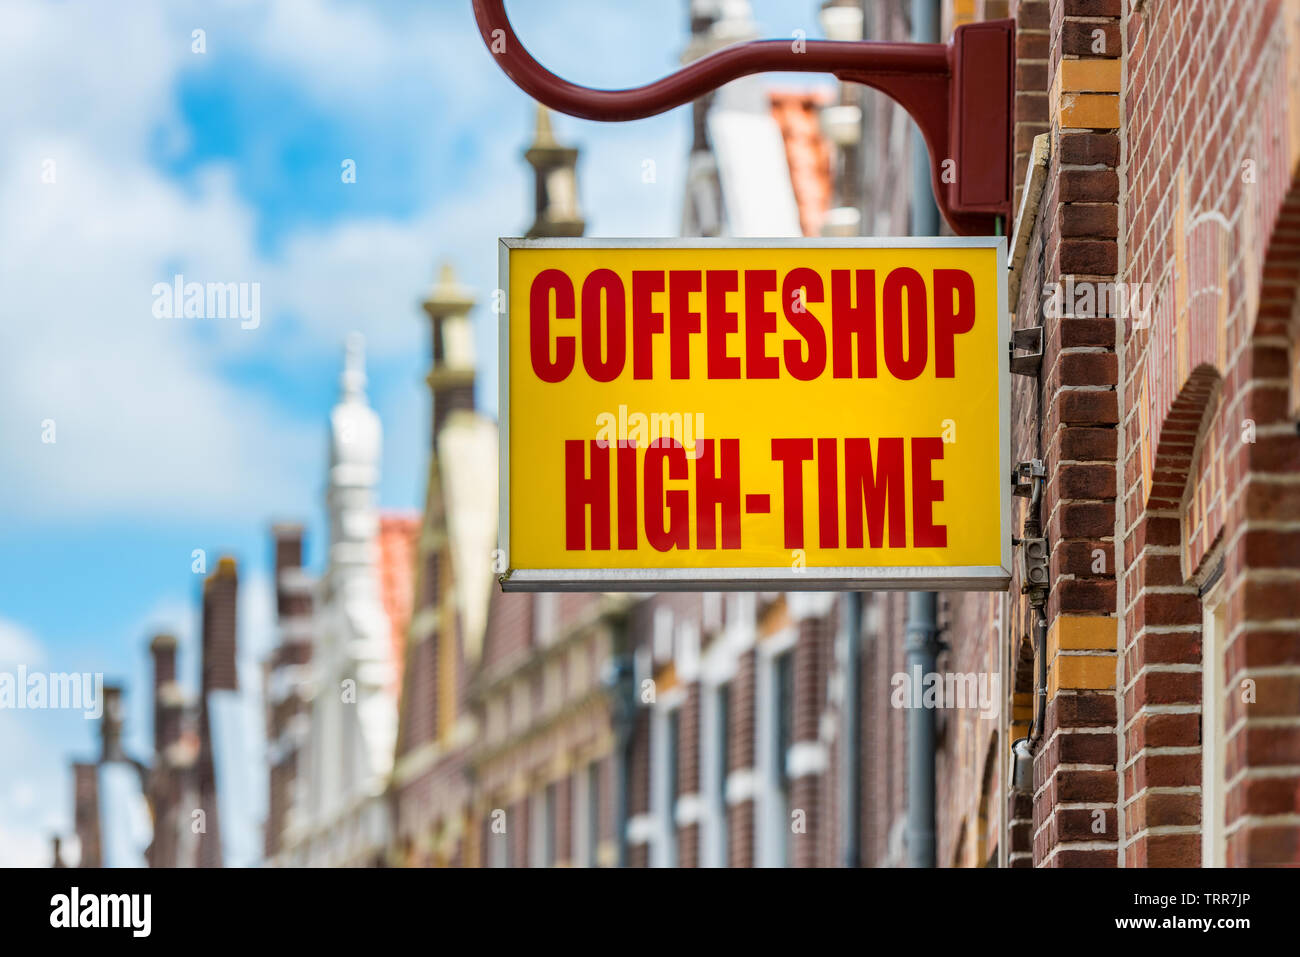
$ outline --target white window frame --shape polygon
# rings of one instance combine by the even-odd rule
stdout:
[[[673,659],[674,618],[672,609],[663,605],[658,605],[654,611],[652,637],[652,665],[656,666],[666,663]]]
[[[558,596],[552,592],[538,592],[533,595],[533,637],[535,646],[543,648],[552,644],[556,635]]]
[[[510,863],[509,845],[510,839],[509,831],[511,826],[517,826],[518,821],[512,821],[509,808],[489,808],[485,839],[489,842],[487,856],[487,866],[491,868],[510,868]],[[501,810],[504,816],[505,832],[497,833],[493,830],[494,816],[497,810]]]
[[[729,748],[729,741],[719,741],[721,715],[720,696],[723,688],[730,688],[736,672],[736,651],[724,634],[711,642],[701,662],[701,696],[700,787],[702,803],[700,861],[701,867],[727,867],[727,780],[719,780],[722,755],[718,750]]]
[[[727,682],[709,682],[702,685],[701,706],[700,778],[702,805],[700,863],[701,867],[726,867],[726,835],[727,821],[726,782],[720,770],[728,743],[720,740],[721,726],[721,692],[728,687]]]
[[[794,648],[798,635],[797,629],[792,626],[758,643],[756,661],[756,716],[755,766],[758,780],[758,789],[755,820],[755,864],[760,867],[785,867],[786,828],[790,825],[783,818],[783,809],[779,800],[779,770],[773,756],[778,731],[776,707],[778,697],[776,659]]]
[[[670,716],[678,710],[684,701],[684,691],[680,688],[674,688],[660,695],[652,712],[651,733],[651,817],[653,821],[653,835],[650,841],[650,867],[677,867],[675,812],[677,796],[669,794],[672,777],[668,767],[668,733]]]
[[[1201,786],[1201,859],[1203,867],[1226,867],[1226,776],[1225,681],[1223,661],[1227,638],[1225,590],[1220,579],[1202,599],[1202,688],[1201,721],[1202,755]]]

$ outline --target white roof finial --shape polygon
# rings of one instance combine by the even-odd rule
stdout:
[[[363,397],[367,381],[365,370],[365,343],[364,336],[358,332],[353,332],[347,335],[344,367],[340,381],[342,391],[345,398],[356,397]]]

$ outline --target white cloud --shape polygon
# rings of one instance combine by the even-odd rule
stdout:
[[[324,462],[324,420],[300,421],[287,411],[274,381],[259,391],[227,374],[232,358],[272,369],[339,353],[345,332],[362,330],[373,362],[427,351],[427,323],[418,308],[441,260],[449,257],[482,300],[477,316],[482,390],[491,405],[495,379],[495,318],[486,307],[496,283],[496,236],[522,233],[530,218],[530,174],[519,155],[531,131],[531,105],[493,65],[472,28],[469,0],[379,8],[357,3],[247,0],[219,5],[159,0],[121,5],[10,0],[0,36],[0,83],[23,94],[0,98],[0,381],[0,497],[27,521],[76,524],[96,518],[248,522],[316,507]],[[177,156],[190,137],[178,110],[182,71],[216,70],[230,52],[286,77],[295,90],[362,136],[378,121],[399,119],[432,169],[455,149],[477,149],[475,137],[495,137],[467,175],[435,188],[429,204],[409,216],[354,218],[299,230],[268,254],[257,245],[262,213],[243,198],[233,169],[213,163],[180,182],[157,165],[158,154]],[[560,136],[583,147],[582,196],[593,230],[604,234],[671,233],[679,213],[673,166],[680,163],[687,120],[682,114],[623,128],[556,120]],[[0,713],[0,775],[21,775],[22,789],[0,790],[0,863],[47,863],[49,833],[71,828],[70,758],[95,752],[94,729],[78,715]],[[592,21],[602,41],[583,43],[592,2],[553,15],[551,4],[519,5],[520,32],[546,62],[562,46],[579,81],[647,80],[678,51],[642,52],[645,10],[606,5]],[[161,627],[178,634],[184,673],[198,673],[197,614],[192,596],[170,596],[155,604],[106,661],[128,661],[129,735],[142,755],[149,745],[149,661],[139,640]],[[262,283],[262,329],[153,317],[152,286],[175,270],[200,281],[254,281]],[[249,575],[241,589],[241,671],[251,683],[273,637],[273,595],[269,580]],[[405,394],[391,386],[388,441],[427,451],[427,394],[415,376]],[[46,646],[15,623],[0,621],[0,658],[44,665]],[[658,190],[639,181],[645,157],[658,160]],[[190,52],[190,31],[207,30],[208,59]],[[56,443],[40,441],[46,419],[55,421]],[[419,495],[424,478],[413,469],[409,482]],[[52,159],[56,182],[41,182]]]
[[[52,849],[47,837],[37,832],[23,828],[10,828],[0,822],[0,867],[45,867],[51,864]]]
[[[65,743],[86,727],[80,712],[0,709],[0,866],[47,866],[50,861],[49,835],[64,829],[71,788],[66,783]],[[33,670],[46,667],[48,657],[44,643],[23,625],[0,618],[0,671],[11,671],[21,665]]]
[[[120,12],[100,5],[20,4],[6,8],[7,28],[0,40],[0,83],[31,93],[0,102],[0,120],[6,129],[0,163],[10,173],[0,181],[0,282],[6,291],[0,314],[5,373],[0,379],[0,453],[10,465],[0,483],[5,500],[21,503],[29,517],[70,518],[111,508],[153,514],[228,514],[247,507],[253,490],[300,490],[300,461],[319,447],[317,437],[223,380],[215,363],[222,353],[184,320],[158,320],[151,314],[152,286],[176,264],[205,280],[255,279],[260,268],[252,251],[255,215],[237,198],[228,171],[208,170],[188,192],[149,166],[148,153],[152,131],[175,123],[172,103],[181,57],[188,56],[188,31],[180,35],[157,6],[131,5]],[[257,335],[229,324],[215,331],[218,336]],[[46,421],[53,420],[55,442],[42,442]]]
[[[21,664],[31,668],[39,667],[44,661],[44,651],[35,637],[20,624],[0,618],[0,669],[11,669]]]
[[[237,3],[219,7],[133,3],[126,14],[95,4],[15,4],[0,42],[0,83],[32,93],[0,101],[0,165],[12,172],[0,182],[0,286],[0,338],[6,373],[0,377],[0,455],[13,466],[0,478],[0,496],[22,503],[28,516],[68,520],[109,510],[154,516],[229,517],[299,508],[314,493],[321,459],[321,423],[296,421],[266,392],[255,394],[225,378],[221,366],[235,357],[273,368],[288,355],[332,360],[347,332],[360,329],[375,359],[421,351],[428,335],[417,306],[441,258],[451,258],[485,300],[496,286],[495,237],[519,233],[527,223],[527,171],[518,154],[530,131],[528,103],[491,64],[473,29],[469,5],[378,10],[357,4],[282,0],[271,4]],[[349,219],[289,236],[271,260],[257,249],[258,213],[242,200],[230,170],[210,165],[183,187],[152,165],[151,146],[185,141],[174,94],[183,69],[204,69],[232,48],[286,75],[314,100],[363,129],[371,115],[433,109],[422,149],[445,150],[442,138],[494,114],[503,132],[483,163],[414,217]],[[661,195],[676,190],[639,181],[648,137],[638,129],[604,128],[585,155],[589,219],[606,233],[671,232],[678,216]],[[233,320],[155,319],[150,312],[153,286],[178,270],[192,280],[261,283],[262,328],[242,331]],[[495,318],[482,309],[477,320],[485,397],[495,394]],[[543,46],[577,27],[574,12],[537,31],[537,10],[523,9],[519,17]],[[603,29],[626,31],[641,18],[634,10],[601,12]],[[190,31],[197,24],[206,30],[209,62],[190,52]],[[656,156],[661,184],[675,183],[674,157]],[[621,60],[602,45],[598,65],[607,73]],[[56,183],[41,182],[44,161],[54,160]],[[46,421],[54,421],[56,443],[41,442]],[[592,126],[573,124],[579,143]],[[405,400],[424,401],[423,391],[411,390]],[[502,117],[501,103],[519,106]]]

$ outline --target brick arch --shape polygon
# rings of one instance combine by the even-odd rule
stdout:
[[[959,826],[957,839],[954,845],[953,855],[951,866],[957,868],[965,866],[966,862],[967,853],[968,827],[966,818],[963,817]]]
[[[991,843],[994,847],[998,838],[998,828],[996,799],[999,780],[998,769],[1001,765],[999,749],[999,733],[995,730],[989,734],[989,741],[985,754],[975,832],[975,850],[974,867],[985,867],[991,853]]]
[[[1300,792],[1300,640],[1294,622],[1300,618],[1300,487],[1293,481],[1300,468],[1295,362],[1300,358],[1300,178],[1293,163],[1285,190],[1260,190],[1260,220],[1270,224],[1260,260],[1258,296],[1249,298],[1257,310],[1235,355],[1234,381],[1241,384],[1224,400],[1226,420],[1241,431],[1227,442],[1223,587],[1226,612],[1223,670],[1225,691],[1252,680],[1256,689],[1253,702],[1237,694],[1225,694],[1225,756],[1227,852],[1228,866],[1300,865],[1300,826],[1294,822],[1295,795]],[[1256,276],[1245,277],[1247,294]]]
[[[1008,737],[1008,748],[1004,753],[1009,757],[1011,743],[1029,734],[1034,706],[1034,653],[1032,636],[1026,630],[1018,634],[1013,643],[1015,653],[1012,664],[1012,692],[1011,697],[1012,717]],[[1005,799],[1007,810],[1007,859],[1009,867],[1031,867],[1033,846],[1033,798],[1031,794],[1017,792],[1008,788]]]
[[[1161,425],[1154,449],[1150,479],[1147,490],[1147,511],[1180,510],[1185,500],[1194,459],[1206,425],[1206,413],[1222,380],[1219,370],[1209,363],[1203,363],[1192,370],[1180,389]]]
[[[1199,534],[1209,513],[1202,508],[1194,522],[1188,519],[1191,504],[1202,500],[1206,474],[1214,475],[1215,463],[1207,456],[1219,447],[1214,437],[1223,430],[1219,406],[1224,377],[1212,363],[1202,362],[1188,372],[1151,440],[1154,448],[1146,499],[1126,580],[1127,643],[1122,670],[1124,733],[1122,832],[1125,840],[1125,862],[1128,866],[1193,867],[1200,865],[1202,612],[1194,564],[1187,562],[1189,534]]]
[[[1285,190],[1266,184],[1245,199],[1236,234],[1235,291],[1231,312],[1225,314],[1214,362],[1201,360],[1184,379],[1165,417],[1155,424],[1146,503],[1135,538],[1127,620],[1129,641],[1124,664],[1126,864],[1142,866],[1195,866],[1201,862],[1201,666],[1203,658],[1202,605],[1197,584],[1221,559],[1226,621],[1215,645],[1223,655],[1224,692],[1250,677],[1259,689],[1254,703],[1225,693],[1224,769],[1216,784],[1225,788],[1228,865],[1300,864],[1300,831],[1293,819],[1295,793],[1300,792],[1300,643],[1293,622],[1300,617],[1300,490],[1292,479],[1300,467],[1295,365],[1300,347],[1300,180],[1293,176]]]
[[[1289,378],[1284,415],[1294,419],[1300,409],[1300,297],[1296,294],[1300,285],[1300,171],[1282,200],[1263,251],[1259,290],[1253,325],[1250,330],[1252,372],[1257,372],[1260,377]],[[1268,346],[1286,343],[1287,355],[1269,354]],[[1247,209],[1244,217],[1250,220],[1253,210]],[[1255,354],[1256,347],[1263,347],[1264,354]],[[1248,250],[1247,261],[1252,261]]]

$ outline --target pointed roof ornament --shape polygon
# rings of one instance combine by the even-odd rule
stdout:
[[[534,142],[524,153],[525,160],[534,168],[535,184],[535,198],[534,221],[527,233],[527,237],[580,237],[585,230],[585,221],[579,208],[576,168],[579,154],[578,148],[560,144],[555,137],[548,108],[539,104]]]
[[[524,155],[526,160],[537,169],[544,169],[560,165],[573,164],[576,160],[578,152],[576,148],[562,145],[556,137],[549,108],[539,103],[537,107],[533,142],[527,148]]]
[[[352,332],[347,337],[346,341],[344,366],[340,379],[341,390],[344,400],[356,399],[365,400],[365,389],[367,382],[365,370],[365,345],[364,336],[358,332]]]
[[[552,126],[550,110],[545,106],[539,103],[537,107],[534,140],[531,149],[551,148],[557,145]]]
[[[422,305],[425,312],[434,320],[447,316],[467,312],[475,305],[476,300],[469,288],[459,282],[451,261],[444,261],[439,270],[438,277],[430,289]]]
[[[364,337],[358,332],[347,335],[343,368],[340,377],[340,397],[330,413],[330,464],[330,486],[372,486],[377,483],[382,444],[382,427],[377,413],[369,406],[365,392],[367,378],[365,370]]]
[[[689,63],[719,49],[737,42],[756,38],[759,34],[749,0],[690,0],[691,39],[682,57],[682,62]]]
[[[736,39],[749,39],[757,36],[758,32],[749,0],[723,0],[718,4],[720,11],[712,32],[716,38],[729,40]]]

